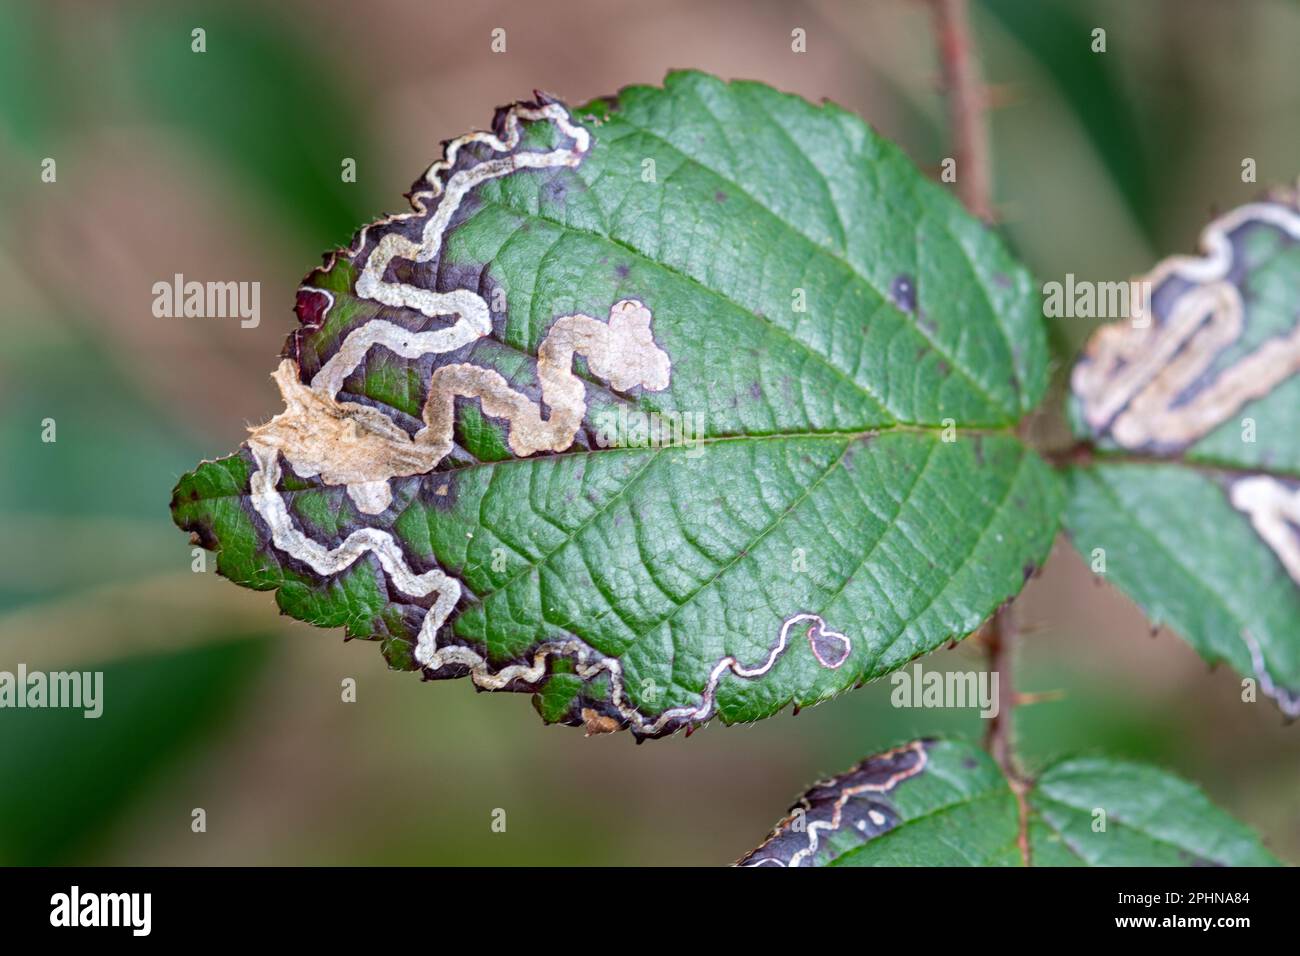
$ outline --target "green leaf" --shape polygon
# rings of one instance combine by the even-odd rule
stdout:
[[[1208,662],[1226,661],[1239,673],[1257,676],[1262,691],[1275,698],[1287,713],[1296,714],[1300,696],[1285,688],[1300,688],[1300,590],[1248,519],[1230,504],[1232,478],[1167,464],[1154,465],[1114,463],[1075,469],[1070,474],[1066,523],[1079,551],[1143,608],[1155,625],[1168,625],[1187,640]]]
[[[1210,662],[1225,660],[1248,676],[1291,717],[1300,715],[1300,399],[1300,230],[1300,216],[1293,197],[1243,206],[1211,224],[1203,235],[1204,256],[1166,259],[1150,275],[1150,319],[1108,325],[1093,338],[1072,375],[1076,428],[1099,447],[1095,460],[1072,470],[1066,524],[1076,545],[1093,566],[1137,601],[1157,623],[1169,623]]]
[[[754,85],[679,72],[662,89],[638,87],[572,112],[552,99],[499,111],[492,132],[458,139],[413,190],[414,214],[374,224],[307,278],[297,300],[300,320],[277,375],[288,407],[232,457],[203,464],[176,486],[174,520],[219,553],[219,571],[244,586],[277,590],[279,607],[302,620],[381,640],[390,664],[437,678],[470,675],[480,688],[533,691],[545,720],[656,737],[712,718],[747,722],[835,695],[977,628],[1047,553],[1062,498],[1055,475],[1014,437],[1015,422],[1041,398],[1046,374],[1044,338],[1029,277],[991,233],[854,116]]]
[[[1137,763],[1099,757],[1082,757],[1062,760],[1045,769],[1028,795],[1031,860],[1036,865],[1138,866],[1273,866],[1279,863],[1261,844],[1256,834],[1211,803],[1198,787],[1162,770]]]
[[[1015,796],[993,761],[983,752],[962,742],[922,740],[868,758],[847,772],[812,786],[764,843],[739,862],[746,866],[787,866],[1012,865],[1018,862],[1018,814]]]
[[[762,844],[739,862],[747,866],[1022,866],[1020,809],[1012,787],[988,755],[964,741],[920,740],[869,758],[845,773],[812,786]],[[1138,764],[1099,758],[1072,758],[1050,765],[1026,791],[1023,827],[1031,865],[1273,865],[1277,863],[1250,830],[1213,806],[1197,788],[1161,770]]]

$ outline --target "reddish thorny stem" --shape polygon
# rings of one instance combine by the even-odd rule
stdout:
[[[971,39],[967,4],[966,0],[932,0],[944,87],[948,97],[948,109],[954,137],[958,194],[970,212],[985,221],[992,221],[994,213],[991,196],[988,136],[985,109],[987,94],[982,82],[978,54]]]
[[[986,222],[993,220],[987,124],[985,112],[986,92],[982,83],[978,54],[970,35],[968,3],[964,0],[932,0],[936,36],[955,145],[958,195],[970,212]],[[1018,845],[1023,864],[1030,865],[1025,794],[1029,786],[1015,756],[1013,719],[1016,700],[1013,672],[1017,638],[1011,599],[996,611],[985,628],[990,670],[999,675],[998,708],[987,729],[985,745],[1008,780],[1017,802],[1019,820]]]
[[[1028,811],[1026,795],[1030,783],[1019,766],[1014,747],[1013,710],[1018,700],[1013,681],[1014,661],[1019,636],[1013,616],[1011,598],[997,610],[987,625],[986,634],[990,671],[999,674],[997,712],[990,720],[986,735],[985,745],[1007,779],[1017,801],[1019,823],[1017,841],[1022,860],[1027,867],[1030,863],[1030,851],[1028,839]]]

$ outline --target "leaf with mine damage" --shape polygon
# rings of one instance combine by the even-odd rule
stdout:
[[[762,844],[739,861],[742,866],[895,866],[1093,865],[1097,866],[1276,865],[1277,861],[1250,830],[1213,805],[1196,787],[1158,768],[1107,758],[1069,758],[1049,766],[1032,782],[1014,785],[1022,791],[1023,803],[994,761],[982,750],[956,740],[919,740],[870,757],[848,771],[812,786]]]
[[[742,866],[1014,865],[1020,861],[1017,840],[1019,829],[1016,797],[995,763],[982,751],[960,741],[919,740],[868,758],[846,772],[813,785],[763,843],[739,862]]]
[[[1080,433],[1098,446],[1095,456],[1070,472],[1066,524],[1076,545],[1090,563],[1138,602],[1156,624],[1168,623],[1211,662],[1226,660],[1291,717],[1300,715],[1300,372],[1300,219],[1294,194],[1242,206],[1208,225],[1202,237],[1203,255],[1167,258],[1147,278],[1130,319],[1103,327],[1092,339],[1072,373],[1073,412]]]
[[[1015,437],[1016,422],[1041,399],[1047,374],[1044,338],[1030,279],[993,234],[856,117],[751,83],[725,83],[699,73],[673,73],[662,88],[635,87],[573,111],[548,96],[499,111],[491,131],[461,137],[412,189],[413,211],[374,222],[305,279],[296,299],[299,320],[275,374],[287,406],[231,457],[202,464],[177,485],[174,520],[217,553],[220,573],[247,587],[276,590],[280,608],[299,619],[381,641],[390,665],[436,678],[469,676],[480,689],[531,691],[545,720],[656,737],[709,720],[750,721],[838,694],[976,629],[1048,552],[1062,498],[1055,475]]]

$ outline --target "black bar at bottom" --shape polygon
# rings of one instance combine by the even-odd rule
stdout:
[[[780,875],[772,871],[681,869],[566,870],[514,869],[154,869],[65,868],[0,870],[0,911],[7,941],[34,936],[76,936],[84,943],[112,937],[214,943],[286,938],[300,944],[316,940],[331,944],[409,938],[427,943],[455,926],[497,921],[503,939],[539,931],[544,913],[564,922],[582,914],[636,936],[654,925],[657,934],[711,920],[723,937],[745,936],[769,919],[854,939],[883,918],[899,929],[913,923],[929,941],[982,928],[1042,941],[1106,935],[1196,934],[1225,940],[1256,931],[1286,932],[1294,919],[1296,882],[1294,870],[1041,869],[1036,871],[943,869],[839,870]]]

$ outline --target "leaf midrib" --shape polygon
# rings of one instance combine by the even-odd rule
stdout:
[[[708,436],[696,439],[698,445],[707,446],[729,442],[799,440],[859,441],[887,434],[907,433],[923,435],[944,431],[944,426],[897,424],[854,431],[776,432],[757,434],[735,434]],[[582,448],[546,454],[536,454],[525,458],[513,457],[496,461],[483,461],[459,465],[418,475],[395,477],[391,480],[399,482],[425,480],[482,468],[494,468],[526,465],[530,463],[579,456],[646,452],[687,446],[633,447],[612,446],[607,448]],[[1015,438],[1025,447],[1012,426],[1001,427],[957,428],[958,436],[987,436]],[[203,496],[199,500],[215,500],[252,497],[247,492],[233,491]],[[281,495],[290,499],[297,494],[321,491],[320,486],[305,489],[281,491]],[[223,456],[222,459],[206,460],[202,463],[224,460],[233,456]]]
[[[1092,456],[1086,465],[1147,466],[1168,465],[1203,474],[1228,477],[1241,477],[1264,476],[1284,481],[1300,479],[1300,465],[1291,470],[1262,464],[1254,465],[1232,462],[1222,458],[1208,457],[1202,459],[1188,458],[1185,451],[1177,455],[1162,456],[1154,454],[1140,454],[1128,451],[1094,447],[1089,444]]]

